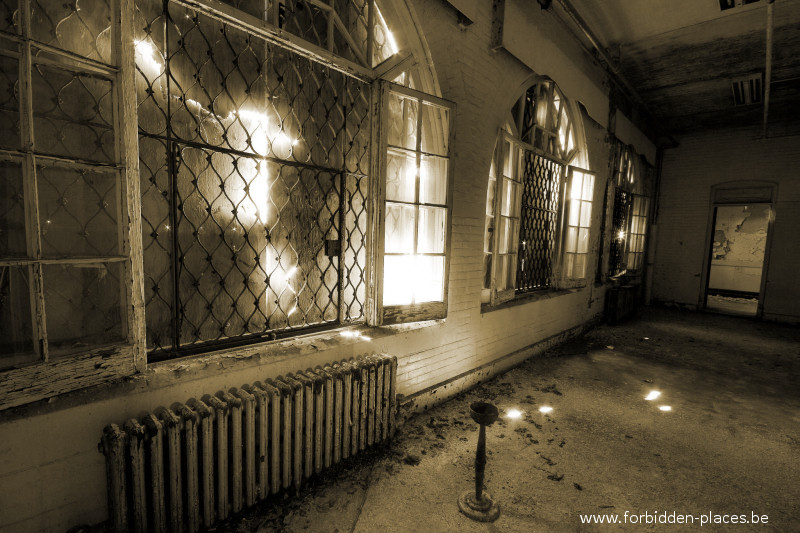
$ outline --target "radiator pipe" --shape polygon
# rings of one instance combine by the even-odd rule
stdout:
[[[770,95],[772,71],[773,28],[774,24],[774,0],[768,0],[767,11],[766,46],[766,60],[764,86],[764,99],[763,120],[762,137],[766,137],[767,135]]]

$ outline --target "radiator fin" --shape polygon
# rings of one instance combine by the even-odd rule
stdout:
[[[178,403],[127,421],[121,427],[112,423],[104,429],[100,447],[106,458],[109,501],[109,529],[116,531],[193,533],[206,529],[264,498],[289,488],[298,491],[306,479],[376,443],[390,439],[394,432],[396,403],[395,394],[397,361],[395,357],[380,355],[305,370]]]

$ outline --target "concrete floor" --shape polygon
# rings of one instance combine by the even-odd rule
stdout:
[[[309,484],[298,497],[266,502],[216,529],[223,532],[302,531],[322,532],[569,531],[800,531],[800,329],[739,318],[649,308],[642,317],[615,327],[601,327],[406,422],[391,445]],[[492,401],[506,415],[515,408],[524,412],[520,420],[501,419],[487,429],[488,458],[486,488],[502,508],[500,518],[492,524],[473,522],[458,512],[457,497],[472,487],[477,428],[468,415],[469,404],[477,400]],[[632,526],[630,514],[660,516],[695,515],[695,525],[645,524],[647,516]],[[629,523],[614,526],[582,525],[580,513],[626,516]],[[714,525],[713,520],[751,519],[753,514],[769,517],[766,525]],[[644,400],[653,389],[662,392],[657,401]],[[537,411],[542,405],[554,408],[549,415]],[[709,514],[712,524],[699,524]]]

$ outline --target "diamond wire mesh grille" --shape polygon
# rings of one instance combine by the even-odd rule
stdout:
[[[550,287],[551,283],[553,254],[556,237],[560,185],[563,168],[560,164],[526,149],[523,158],[523,181],[516,290],[522,292]]]
[[[143,237],[148,347],[164,355],[223,341],[233,343],[274,333],[363,318],[366,223],[367,174],[369,166],[369,87],[364,83],[327,68],[227,24],[182,7],[150,0],[136,5],[137,89],[139,112]]]
[[[609,275],[614,276],[622,273],[625,269],[625,263],[624,259],[625,249],[625,235],[620,236],[626,229],[631,198],[631,194],[616,186],[615,190],[613,211],[612,218],[612,239],[610,244],[609,257],[610,261],[609,270]]]

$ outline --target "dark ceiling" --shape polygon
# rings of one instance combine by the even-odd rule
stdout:
[[[744,0],[731,0],[733,8],[722,10],[720,4],[729,0],[564,0],[566,4],[579,14],[613,63],[614,67],[635,91],[653,117],[658,129],[667,134],[732,127],[747,127],[763,134],[763,127],[768,14],[767,0],[750,0],[749,5],[740,5]],[[800,134],[800,0],[775,0],[773,7],[772,67],[768,113],[767,135]],[[745,82],[745,104],[736,105],[733,82],[747,77],[757,78],[754,84],[756,102],[750,102],[750,82]]]

